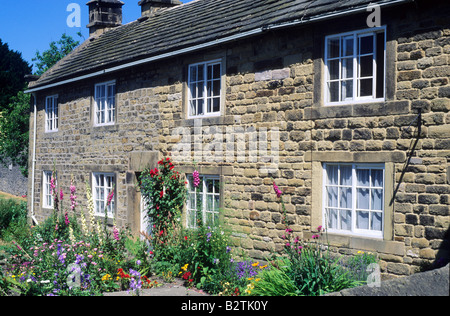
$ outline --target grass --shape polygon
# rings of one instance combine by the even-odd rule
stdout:
[[[26,202],[27,200],[28,199],[17,196],[13,195],[3,192],[0,191],[0,199],[9,200],[7,199],[12,199],[18,202]]]

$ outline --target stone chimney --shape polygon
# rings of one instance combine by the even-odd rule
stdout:
[[[142,0],[138,3],[141,7],[142,17],[147,17],[149,16],[158,10],[162,8],[167,8],[175,6],[182,4],[182,2],[178,0]]]
[[[122,25],[122,7],[124,4],[124,2],[117,0],[92,0],[87,3],[89,7],[89,23],[87,26],[89,29],[90,37],[94,37],[100,35],[106,31],[112,28]]]

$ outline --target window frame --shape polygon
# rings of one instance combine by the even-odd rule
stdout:
[[[43,178],[42,185],[43,183],[42,202],[42,207],[45,208],[52,209],[54,208],[54,204],[53,195],[51,191],[51,178],[53,177],[53,173],[52,171],[44,170],[43,173]],[[55,178],[55,186],[57,185],[56,176]]]
[[[326,228],[328,233],[335,234],[371,238],[384,239],[386,214],[385,204],[386,194],[386,166],[382,163],[340,163],[334,162],[332,163],[323,163],[322,166],[323,171],[322,186],[322,226]],[[327,166],[339,166],[338,171],[340,175],[340,166],[352,166],[351,187],[351,196],[352,196],[351,209],[346,209],[351,211],[351,229],[349,230],[339,229],[340,216],[339,216],[341,208],[339,195],[341,187],[350,187],[350,186],[341,185],[338,181],[337,185],[331,185],[327,183]],[[369,205],[369,209],[357,209],[357,189],[368,189],[369,193],[369,204],[371,201],[372,190],[380,190],[380,187],[372,186],[371,179],[369,177],[369,187],[365,186],[359,186],[357,183],[356,169],[382,170],[382,187],[381,210],[372,210],[370,204]],[[328,206],[327,188],[328,186],[338,187],[337,207]],[[363,229],[357,228],[357,212],[363,212],[361,211],[369,213],[368,225],[369,229]],[[337,220],[338,229],[329,227],[327,209],[338,209]],[[381,213],[381,230],[370,230],[371,224],[372,213]]]
[[[187,74],[187,118],[190,119],[201,118],[216,117],[221,115],[223,104],[222,106],[223,99],[222,95],[223,89],[223,63],[222,59],[215,59],[213,60],[189,64]],[[202,100],[203,102],[204,113],[195,115],[192,114],[192,108],[191,103],[193,99],[197,100]],[[197,71],[199,65],[203,65],[203,80],[191,81],[191,75],[192,67],[197,67]],[[212,79],[208,79],[208,66],[213,66],[218,64],[220,68],[219,78],[212,77]],[[217,96],[213,94],[210,98],[208,95],[208,82],[218,82],[219,88],[219,92]],[[214,112],[208,112],[208,99],[213,99],[218,97],[219,101],[219,110]],[[191,86],[192,84],[196,84],[196,89],[200,84],[202,82],[202,86],[203,94],[202,98],[193,98]],[[199,105],[197,103],[196,107]],[[213,107],[213,104],[210,105]]]
[[[188,196],[186,202],[186,227],[189,228],[194,229],[198,228],[197,224],[197,217],[195,212],[192,211],[196,210],[197,200],[195,200],[195,208],[192,208],[191,204],[192,202],[191,198],[191,194],[195,194],[196,197],[198,193],[202,194],[201,195],[202,207],[202,214],[203,224],[208,225],[213,225],[217,224],[215,220],[219,221],[220,216],[221,190],[221,180],[219,175],[199,175],[200,179],[200,184],[202,187],[202,192],[201,192],[197,192],[197,188],[192,185],[193,178],[192,174],[186,176],[187,184],[187,192]],[[213,192],[207,192],[207,180],[217,181],[219,186],[216,193],[216,188],[213,182]],[[207,198],[208,194],[213,196],[212,200],[214,205],[212,210],[207,210]],[[207,214],[211,214],[211,217],[213,221],[212,223],[207,223]],[[193,221],[194,225],[190,225],[191,220],[191,216],[194,216]],[[215,197],[218,196],[218,200],[216,203]],[[194,187],[194,191],[190,190],[191,187]]]
[[[52,96],[47,96],[45,100],[45,133],[47,133],[58,132],[59,126],[59,112],[58,95],[50,95]],[[49,100],[51,100],[51,104],[49,107]],[[49,125],[50,121],[52,124],[51,128]]]
[[[117,114],[116,95],[117,94],[116,87],[116,81],[114,80],[95,84],[94,89],[94,109],[93,113],[94,117],[94,126],[106,126],[115,125],[116,121]],[[105,92],[105,97],[98,96],[98,88],[104,86]],[[105,108],[100,110],[98,99],[105,99]],[[98,112],[104,112],[104,122],[99,122]],[[110,96],[108,92],[110,86],[114,86],[114,93]],[[112,111],[111,119],[108,121],[108,111]],[[111,103],[111,99],[113,99]]]
[[[114,191],[114,195],[108,208],[107,214],[109,218],[114,218],[115,213],[116,209],[116,184],[117,178],[115,173],[101,172],[92,172],[92,197],[94,205],[94,216],[105,217],[105,207],[98,209],[98,202],[103,202],[106,207],[108,197],[111,191]],[[112,177],[112,185],[108,187],[105,178],[103,182],[104,184],[102,187],[97,180],[97,176],[108,177]],[[99,197],[97,192],[97,188],[99,189],[101,188],[105,190],[103,195],[103,199]]]
[[[387,60],[386,56],[387,46],[387,41],[386,26],[379,26],[381,27],[370,28],[336,34],[325,36],[324,47],[324,79],[323,83],[324,93],[324,105],[328,106],[383,102],[386,100],[386,72]],[[350,57],[350,55],[344,57],[342,53],[342,45],[341,38],[353,36],[353,52],[352,56],[353,76],[347,80],[348,81],[352,80],[352,97],[341,101],[342,86],[342,82],[346,81],[345,79],[342,74],[342,60]],[[377,97],[377,86],[378,82],[377,77],[377,49],[376,42],[378,33],[384,33],[383,48],[383,78],[382,97]],[[372,76],[360,76],[360,63],[361,55],[373,55],[372,70]],[[373,48],[372,53],[362,54],[358,51],[358,43],[361,37],[373,35]],[[358,85],[362,77],[367,79],[372,78],[372,96],[359,96],[361,91]],[[340,38],[339,49],[339,57],[329,57],[328,41],[334,38]],[[339,82],[339,101],[329,101],[330,93],[329,82]],[[329,60],[339,60],[339,74],[338,79],[330,79]]]

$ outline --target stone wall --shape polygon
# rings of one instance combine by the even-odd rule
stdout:
[[[135,186],[137,174],[149,165],[154,167],[158,158],[172,153],[180,172],[191,173],[195,165],[201,173],[221,175],[223,217],[232,231],[233,244],[258,259],[283,248],[285,229],[281,204],[271,188],[274,180],[282,191],[289,225],[300,238],[309,238],[316,227],[322,224],[322,162],[371,162],[384,164],[386,173],[386,193],[385,226],[383,239],[375,239],[336,235],[327,237],[333,250],[342,254],[355,253],[359,250],[376,251],[381,259],[382,272],[386,274],[407,275],[416,272],[422,264],[433,261],[448,239],[445,234],[449,226],[449,213],[450,107],[449,90],[450,26],[448,20],[449,8],[436,2],[420,2],[419,10],[412,5],[382,12],[387,34],[386,53],[386,102],[334,106],[324,106],[322,84],[324,39],[326,35],[367,28],[365,15],[356,15],[349,19],[333,21],[333,30],[328,23],[268,32],[262,36],[160,62],[59,88],[38,95],[38,122],[35,209],[40,219],[52,212],[41,207],[42,171],[56,168],[60,185],[67,193],[72,173],[80,191],[84,191],[84,183],[94,171],[115,172],[117,179],[117,220],[119,225],[129,225],[136,233],[139,229],[139,193]],[[222,116],[200,120],[187,119],[187,96],[186,77],[189,63],[220,59],[223,65]],[[113,126],[93,127],[92,116],[94,84],[116,79],[118,118]],[[51,134],[43,133],[45,95],[59,94],[61,121],[59,131]],[[184,138],[195,141],[187,146],[187,154],[180,153],[180,144]],[[215,135],[222,135],[221,148],[209,148]],[[422,112],[422,123],[419,135],[417,121],[419,108]],[[199,138],[204,142],[201,156],[195,142]],[[267,148],[256,147],[263,140],[267,140]],[[219,155],[232,148],[232,156]],[[85,204],[85,194],[79,194],[81,204]],[[246,139],[230,138],[230,132]]]
[[[12,165],[5,166],[0,163],[0,191],[17,196],[27,195],[27,182],[28,182],[27,178],[23,176],[18,166]]]

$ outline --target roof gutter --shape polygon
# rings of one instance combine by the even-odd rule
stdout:
[[[334,18],[363,12],[367,11],[368,6],[365,6],[340,12],[336,12],[322,15],[306,19],[307,20],[300,19],[292,21],[265,25],[252,30],[215,40],[181,49],[132,62],[109,68],[99,71],[50,84],[26,90],[25,93],[31,93],[71,83],[125,69],[151,62],[184,54],[211,47],[256,35],[272,30],[300,25]],[[386,7],[409,2],[413,2],[416,0],[395,0],[393,1],[377,4],[381,7]],[[369,3],[373,5],[377,3]]]

